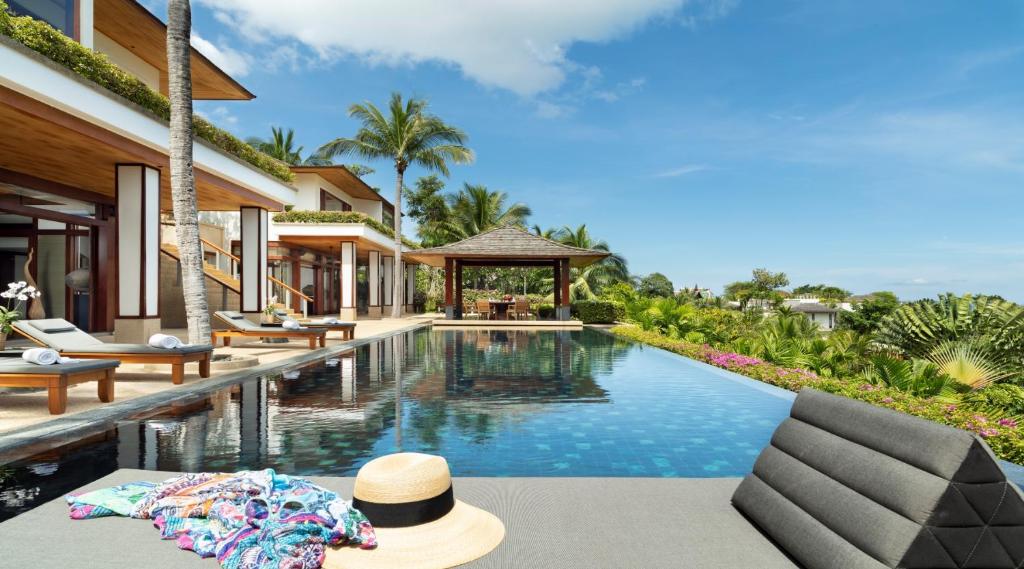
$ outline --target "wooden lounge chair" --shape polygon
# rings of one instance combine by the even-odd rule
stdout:
[[[48,389],[48,405],[50,414],[57,415],[65,413],[67,405],[67,390],[69,386],[90,381],[98,381],[98,396],[101,402],[111,402],[114,398],[114,373],[120,362],[112,359],[94,360],[81,360],[64,364],[40,365],[26,362],[20,358],[6,357],[0,359],[0,387],[42,387]]]
[[[289,321],[296,321],[302,326],[308,327],[314,329],[324,329],[328,331],[341,331],[343,340],[353,340],[356,322],[344,322],[340,321],[331,323],[313,320],[298,320],[288,315],[288,313],[281,311],[275,311],[274,315],[280,322]]]
[[[186,363],[199,362],[199,376],[206,379],[210,374],[210,363],[213,347],[209,345],[194,345],[171,349],[158,348],[145,344],[104,343],[63,319],[44,319],[40,320],[20,320],[13,323],[14,330],[41,346],[56,350],[63,356],[78,359],[115,359],[125,363],[152,364],[171,364],[172,384],[182,384],[184,380],[184,367]]]
[[[260,326],[246,319],[242,313],[234,311],[216,311],[215,315],[231,328],[226,330],[214,330],[211,334],[211,340],[215,346],[218,338],[222,338],[225,346],[230,346],[231,337],[260,338],[290,338],[307,339],[311,350],[316,348],[318,343],[320,347],[326,346],[326,336],[327,330],[323,328],[314,329],[309,327],[297,329],[288,329],[281,327]]]

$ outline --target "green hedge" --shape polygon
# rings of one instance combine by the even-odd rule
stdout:
[[[1015,418],[1001,418],[991,407],[981,410],[964,401],[954,404],[932,398],[922,398],[888,387],[870,384],[855,378],[825,378],[803,369],[778,366],[750,357],[716,350],[706,345],[695,344],[675,339],[631,325],[621,325],[610,329],[613,334],[660,348],[795,392],[807,387],[852,398],[980,434],[1000,458],[1017,463],[1024,463],[1024,425],[1018,426]]]
[[[105,55],[89,49],[42,21],[25,16],[13,16],[9,14],[7,4],[0,0],[0,33],[83,77],[132,102],[150,111],[165,121],[170,121],[170,102],[166,97],[150,88],[142,81],[113,64]],[[241,140],[199,116],[194,116],[193,121],[195,135],[228,153],[285,182],[292,181],[293,175],[287,165],[255,149]]]
[[[571,303],[571,311],[572,315],[580,320],[584,323],[614,323],[623,320],[625,315],[625,310],[623,305],[617,302],[605,300],[579,300]]]
[[[361,212],[348,211],[291,210],[274,214],[273,221],[281,223],[306,223],[310,224],[327,223],[349,223],[364,224],[389,237],[394,237],[394,230],[383,223]],[[403,242],[407,247],[418,248],[419,246],[403,237]]]
[[[553,304],[539,304],[537,310],[538,318],[543,319],[553,319],[555,315],[555,308]]]

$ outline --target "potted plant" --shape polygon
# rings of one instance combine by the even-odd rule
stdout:
[[[22,317],[22,309],[30,298],[40,298],[41,292],[23,281],[9,283],[6,291],[0,292],[0,298],[6,299],[6,304],[0,306],[0,350],[5,350],[7,336],[13,331],[12,324]]]
[[[277,300],[277,296],[275,294],[269,298],[266,306],[263,310],[261,318],[261,323],[266,324],[274,323],[275,319],[274,312],[275,314]]]

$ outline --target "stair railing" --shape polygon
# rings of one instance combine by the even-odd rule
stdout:
[[[301,308],[303,316],[308,316],[308,303],[312,302],[313,298],[290,286],[275,277],[268,275],[268,280],[274,284],[278,285],[289,293],[297,296],[301,301]]]
[[[221,257],[229,259],[229,274],[234,278],[238,279],[239,275],[237,269],[240,264],[240,258],[206,239],[200,239],[203,245],[213,250],[215,254],[215,266],[221,270]],[[290,295],[294,294],[300,299],[303,315],[308,317],[308,304],[314,299],[273,276],[268,274],[267,279],[272,283],[282,288]],[[289,305],[290,298],[286,298],[284,304]]]
[[[215,257],[214,265],[217,269],[222,270],[222,257],[228,259],[228,274],[236,279],[239,278],[237,270],[240,260],[237,256],[208,240],[202,237],[200,240],[203,246],[213,250]]]

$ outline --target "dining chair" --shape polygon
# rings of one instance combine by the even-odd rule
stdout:
[[[463,319],[481,319],[481,314],[477,310],[473,303],[467,301],[463,303]]]
[[[482,319],[490,320],[492,315],[492,311],[489,299],[478,299],[476,302],[476,308]]]
[[[530,311],[530,304],[528,298],[524,296],[517,296],[515,299],[513,312],[517,320],[527,320],[532,319],[533,316]]]

